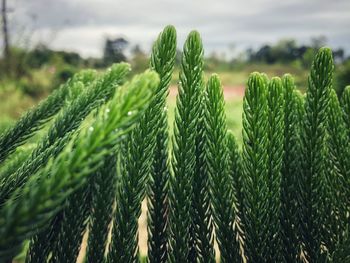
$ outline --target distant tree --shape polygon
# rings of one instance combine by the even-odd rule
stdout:
[[[270,45],[264,45],[254,54],[252,54],[252,59],[256,61],[263,62],[270,64],[271,64],[277,61],[276,60],[275,57],[272,56],[272,49]]]
[[[26,57],[26,64],[27,64],[32,68],[39,68],[43,65],[48,63],[52,57],[53,55],[53,51],[43,44],[38,44],[33,50],[29,51]]]
[[[295,39],[283,39],[272,45],[263,45],[258,49],[256,51],[251,48],[246,50],[246,57],[249,62],[261,62],[269,64],[280,63],[290,63],[296,61],[300,61],[302,66],[306,68],[310,67],[315,55],[320,48],[326,45],[327,40],[325,36],[312,37],[309,45],[298,45]],[[333,51],[334,61],[338,64],[344,62],[344,50],[340,48],[340,49]]]
[[[104,48],[103,61],[105,65],[106,66],[110,65],[113,63],[121,62],[122,61],[126,61],[126,57],[124,54],[125,48],[128,46],[129,42],[123,38],[117,38],[115,39],[106,39]]]
[[[67,64],[71,66],[77,67],[81,66],[84,62],[83,58],[79,54],[75,52],[60,51],[56,51],[49,48],[43,44],[39,44],[32,50],[27,51],[25,59],[25,63],[28,67],[33,68],[39,68],[47,64],[57,64],[58,60],[62,64]]]
[[[276,45],[272,46],[271,51],[271,55],[272,59],[275,63],[277,61],[281,62],[286,63],[293,61],[297,59],[299,54],[297,47],[296,41],[293,39],[283,39],[279,41],[278,41]]]
[[[333,57],[335,61],[339,63],[343,62],[345,58],[344,57],[344,50],[341,48],[338,49],[333,51]]]

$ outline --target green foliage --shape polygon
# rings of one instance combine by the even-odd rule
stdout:
[[[1,168],[0,169],[0,179],[1,181],[8,177],[9,176],[16,171],[21,164],[29,157],[32,150],[33,150],[35,146],[34,144],[30,144],[25,146],[24,146],[17,149],[13,155],[13,156],[3,163]]]
[[[93,80],[94,76],[93,72],[89,71],[85,71],[77,75],[65,84],[56,90],[36,107],[30,110],[24,115],[20,119],[14,126],[10,128],[1,135],[0,140],[0,163],[4,161],[16,148],[24,143],[28,139],[37,131],[41,129],[46,122],[59,111],[64,104],[66,97],[77,82],[82,82],[83,84],[87,84]]]
[[[203,106],[199,114],[195,142],[195,171],[193,181],[192,219],[193,220],[190,231],[191,236],[189,260],[193,262],[215,262],[215,253],[213,247],[213,231],[212,216],[210,204],[210,200],[209,175],[207,169],[205,154],[206,144],[205,117],[205,106],[207,93],[203,92],[203,90],[199,101]]]
[[[51,240],[52,244],[47,243],[51,245],[52,251],[50,262],[75,262],[78,256],[83,236],[87,226],[90,204],[89,192],[83,186],[65,200],[64,207],[60,213],[56,215],[49,227],[53,228],[55,232],[55,237]]]
[[[350,86],[347,86],[344,91],[342,95],[341,102],[342,109],[343,113],[343,117],[346,125],[348,137],[350,140]]]
[[[297,195],[298,187],[297,183],[300,172],[300,137],[301,121],[300,112],[302,111],[303,103],[302,99],[296,92],[294,81],[291,75],[285,75],[282,80],[284,91],[284,99],[285,103],[284,112],[284,122],[283,141],[284,153],[282,162],[281,179],[281,187],[280,191],[281,199],[280,215],[282,251],[282,258],[284,262],[296,262],[299,254],[298,234],[298,226],[299,222],[298,217]]]
[[[329,202],[331,214],[330,228],[328,234],[329,238],[326,244],[329,251],[331,254],[335,249],[335,245],[344,241],[347,228],[349,227],[349,217],[348,212],[350,207],[349,196],[350,192],[348,186],[349,186],[350,170],[350,146],[346,128],[338,98],[334,90],[331,90],[328,117],[328,149],[327,149],[329,161],[328,162],[329,165],[326,179],[329,184],[329,198],[332,200]]]
[[[165,151],[162,156],[156,156],[165,159],[165,160],[157,159],[157,162],[166,162],[166,148],[164,145],[157,145],[157,149],[154,149],[159,142],[158,136],[162,136],[164,141],[164,134],[159,134],[167,128],[162,125],[167,123],[164,113],[165,101],[167,95],[170,78],[173,69],[176,43],[176,33],[174,28],[170,26],[164,29],[153,49],[151,60],[151,68],[155,69],[159,74],[161,81],[157,89],[156,95],[151,100],[149,107],[145,112],[137,126],[132,132],[124,145],[125,149],[125,156],[122,157],[123,167],[123,172],[117,192],[117,209],[112,238],[111,250],[108,256],[110,262],[134,262],[138,260],[138,219],[141,214],[141,203],[145,196],[147,187],[151,178],[150,195],[154,186],[152,182],[154,181],[153,175],[160,172],[155,170],[153,165],[156,159],[153,153],[161,147]],[[151,233],[151,237],[157,235],[164,235],[164,225],[160,233]],[[163,255],[158,255],[164,258],[164,249],[165,243],[156,245],[163,246],[153,249],[163,249]],[[167,171],[162,170],[157,176],[166,176]],[[165,185],[161,185],[162,189],[155,189],[159,191],[164,191]],[[124,247],[126,252],[120,251],[119,247]],[[150,213],[155,213],[151,209]],[[164,217],[162,214],[157,216]],[[165,200],[159,200],[161,203]],[[124,222],[128,222],[127,226]]]
[[[268,173],[267,177],[268,197],[268,206],[264,209],[268,210],[269,239],[267,251],[267,262],[281,262],[281,251],[280,222],[279,218],[280,210],[280,199],[281,171],[284,152],[284,145],[283,141],[284,135],[284,98],[282,82],[279,78],[272,78],[268,85],[268,130],[268,146],[267,150],[268,154]]]
[[[173,173],[169,179],[170,188],[169,191],[169,240],[168,262],[191,262],[196,259],[189,258],[191,249],[190,244],[192,238],[192,245],[194,236],[191,237],[192,220],[191,216],[192,212],[193,188],[193,180],[195,173],[196,157],[195,159],[197,133],[200,110],[200,98],[203,87],[203,49],[201,40],[199,34],[193,30],[188,37],[184,45],[184,51],[182,59],[182,68],[180,75],[179,92],[177,98],[177,104],[175,113],[174,134],[172,146],[172,159],[171,161]]]
[[[332,54],[330,50],[326,48],[322,48],[317,55],[312,65],[309,80],[309,84],[305,101],[305,116],[301,134],[302,146],[302,172],[299,182],[299,207],[301,238],[305,256],[309,262],[321,262],[322,258],[321,251],[321,244],[324,239],[325,217],[324,205],[325,199],[326,153],[327,139],[327,113],[329,105],[329,96],[332,82],[333,66]]]
[[[234,210],[232,182],[229,170],[229,149],[227,146],[227,131],[224,107],[224,99],[221,84],[218,76],[214,75],[209,79],[206,90],[205,111],[205,121],[206,133],[205,148],[206,150],[205,157],[210,185],[211,200],[213,219],[215,227],[216,239],[219,245],[221,262],[241,262],[239,250],[239,246],[234,229],[235,214]]]
[[[116,171],[117,161],[115,155],[113,154],[107,156],[103,165],[91,179],[89,183],[91,194],[91,208],[90,217],[89,234],[87,256],[87,262],[104,262],[104,256],[107,245],[107,240],[113,213],[113,206],[115,202],[116,182]]]
[[[245,252],[247,257],[250,262],[267,262],[268,248],[269,237],[268,214],[269,210],[268,195],[269,194],[267,181],[268,175],[268,153],[266,149],[268,148],[268,102],[267,98],[268,92],[266,84],[262,75],[254,72],[249,78],[243,105],[243,135],[242,162],[243,182],[244,200],[243,217],[245,236]]]
[[[75,262],[81,249],[84,235],[88,237],[85,262],[215,262],[215,255],[222,262],[349,262],[350,210],[350,87],[345,88],[340,102],[331,85],[333,69],[332,52],[326,48],[321,49],[313,62],[305,98],[296,88],[292,76],[269,79],[266,74],[251,73],[243,102],[243,138],[242,151],[233,133],[228,131],[223,90],[218,76],[213,74],[204,86],[203,48],[199,33],[192,31],[185,42],[180,75],[179,92],[176,102],[174,132],[168,130],[167,100],[176,57],[176,30],[168,25],[159,36],[153,47],[149,71],[135,77],[128,83],[121,86],[129,69],[127,64],[114,65],[110,70],[98,77],[90,70],[76,75],[37,107],[31,110],[0,137],[0,262],[10,262],[21,250],[26,262]],[[138,243],[141,204],[146,198],[148,206],[148,256],[140,255]],[[47,131],[36,146],[31,144],[23,145],[52,118]],[[168,142],[169,134],[173,134],[171,146]],[[214,251],[214,236],[219,247]]]
[[[159,263],[166,262],[167,256],[167,235],[166,231],[167,223],[168,206],[167,202],[169,173],[168,162],[168,124],[166,99],[175,63],[176,49],[176,31],[174,27],[168,25],[159,36],[153,47],[151,58],[150,67],[158,73],[160,78],[160,83],[154,98],[154,106],[153,117],[157,122],[156,126],[152,128],[154,130],[155,142],[152,164],[149,183],[149,187],[147,192],[148,220],[148,262],[155,262]]]
[[[243,214],[244,214],[243,210],[244,206],[243,207],[244,202],[243,191],[242,186],[243,188],[242,167],[242,157],[237,143],[234,135],[232,131],[228,131],[227,136],[227,145],[229,153],[229,174],[232,186],[233,186],[233,200],[235,211],[235,226],[240,243],[241,246],[244,238],[243,225]]]
[[[49,158],[58,154],[68,142],[75,131],[91,111],[98,107],[113,96],[116,87],[123,82],[125,76],[129,70],[129,66],[126,64],[116,64],[105,74],[94,81],[88,88],[84,89],[80,96],[67,105],[58,115],[45,136],[39,143],[30,156],[15,173],[5,179],[5,181],[0,184],[0,206],[8,198],[10,194],[25,183],[29,177],[37,171],[40,167],[44,166]]]
[[[0,247],[0,256],[2,260],[10,258],[17,252],[22,242],[42,229],[45,225],[62,207],[66,198],[84,184],[88,176],[94,172],[102,163],[103,158],[115,147],[116,142],[122,138],[130,129],[147,105],[148,100],[158,82],[157,76],[153,73],[147,73],[135,79],[127,88],[119,89],[111,103],[102,109],[91,129],[87,128],[75,139],[74,143],[53,160],[43,169],[30,178],[23,188],[18,188],[0,210],[0,232],[1,236]]]

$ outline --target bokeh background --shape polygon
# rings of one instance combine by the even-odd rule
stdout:
[[[0,132],[13,123],[23,112],[37,103],[78,71],[85,68],[93,68],[103,70],[115,62],[128,61],[133,67],[133,74],[143,71],[148,67],[150,49],[159,32],[168,24],[174,25],[178,33],[178,50],[176,66],[171,86],[169,100],[169,122],[172,126],[173,111],[177,89],[177,83],[180,66],[182,46],[187,35],[191,30],[196,29],[201,33],[205,50],[205,65],[206,77],[214,72],[219,73],[223,84],[227,110],[228,126],[241,141],[241,125],[242,105],[245,83],[250,72],[255,71],[265,72],[270,76],[280,76],[288,72],[293,74],[299,89],[305,90],[309,68],[316,51],[322,46],[330,46],[333,50],[335,65],[334,85],[339,95],[350,80],[350,0],[247,0],[243,1],[231,0],[219,0],[215,1],[203,0],[145,0],[141,1],[123,0],[1,0],[0,76]],[[145,232],[140,232],[141,252],[145,253]],[[32,139],[30,143],[35,143],[40,134]],[[141,224],[145,219],[143,214]]]

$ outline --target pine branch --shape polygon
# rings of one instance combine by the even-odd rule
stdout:
[[[280,232],[281,228],[280,223],[280,201],[281,197],[280,195],[281,175],[282,163],[284,152],[283,134],[285,129],[284,124],[284,97],[282,83],[280,79],[275,77],[271,79],[268,85],[268,119],[269,123],[268,128],[268,173],[267,177],[268,191],[268,207],[266,208],[268,213],[269,238],[267,243],[267,256],[266,260],[269,262],[282,262],[281,258],[282,248]]]
[[[243,102],[243,140],[242,157],[243,185],[244,197],[243,218],[245,233],[245,253],[249,262],[267,262],[267,242],[269,242],[268,221],[268,186],[266,181],[268,174],[268,155],[267,151],[268,143],[268,112],[267,89],[266,82],[260,74],[256,73],[252,73],[248,80],[248,85]]]
[[[350,260],[350,235],[349,228],[347,231],[345,240],[336,247],[336,249],[332,255],[330,262],[334,263],[343,262],[349,262]]]
[[[227,145],[227,131],[223,92],[220,81],[217,75],[212,75],[208,82],[206,89],[205,118],[206,135],[205,146],[206,153],[205,157],[210,185],[211,200],[213,219],[215,227],[216,239],[219,245],[221,262],[241,262],[242,260],[240,256],[239,245],[234,228],[235,215],[232,182],[229,170],[229,153]]]
[[[229,174],[232,186],[233,186],[233,196],[235,211],[235,229],[237,233],[236,235],[239,241],[241,248],[244,244],[244,225],[243,220],[244,210],[243,212],[244,206],[243,207],[244,201],[243,191],[242,164],[242,156],[233,133],[229,130],[227,134],[227,144],[229,152]]]
[[[162,127],[160,125],[164,124],[164,117],[166,124],[166,119],[163,113],[166,106],[165,101],[168,91],[168,87],[173,69],[176,46],[176,35],[174,27],[168,27],[161,35],[155,45],[151,59],[151,68],[156,69],[159,73],[161,81],[154,96],[151,101],[149,107],[141,118],[139,123],[128,139],[125,146],[127,151],[123,159],[125,169],[118,191],[116,221],[114,225],[113,236],[108,260],[112,262],[134,262],[138,260],[138,238],[137,234],[138,228],[138,219],[141,213],[141,203],[145,196],[146,192],[145,186],[149,185],[150,176],[153,172],[154,152],[159,131]],[[122,254],[119,248],[121,245],[125,250]],[[166,147],[163,151],[167,152]],[[156,160],[162,162],[164,160]]]
[[[230,175],[233,187],[234,200],[235,206],[235,210],[238,214],[242,213],[243,206],[242,179],[242,159],[236,139],[232,131],[228,129],[227,138],[227,143],[229,151],[229,159],[230,169],[229,175]]]
[[[122,83],[125,76],[129,70],[129,65],[121,63],[113,66],[107,73],[100,77],[75,100],[70,105],[69,103],[57,117],[46,135],[34,150],[31,155],[15,173],[6,179],[6,181],[1,184],[2,188],[0,190],[0,207],[17,188],[23,186],[30,176],[36,172],[40,167],[44,166],[51,156],[55,156],[60,152],[70,139],[72,135],[90,112],[98,107],[113,96],[116,87]]]
[[[112,233],[112,237],[107,258],[107,262],[139,262],[138,241],[138,219],[141,213],[141,208],[140,208],[142,199],[141,196],[142,191],[136,191],[134,187],[138,184],[140,178],[135,178],[130,175],[127,169],[129,157],[126,155],[130,154],[128,151],[131,141],[131,134],[122,145],[120,153],[120,175],[117,186],[116,210],[113,223]],[[145,181],[143,181],[137,186],[141,187],[144,186]]]
[[[137,125],[127,138],[124,145],[125,151],[124,155],[122,159],[124,169],[117,189],[117,207],[114,225],[112,235],[112,240],[108,256],[108,262],[134,262],[138,261],[138,219],[141,213],[141,203],[145,196],[147,186],[152,165],[152,155],[155,138],[152,129],[158,121],[155,119],[153,110],[156,109],[154,96],[152,99],[147,109]],[[119,249],[123,246],[123,252]]]
[[[347,86],[344,91],[341,99],[341,103],[342,113],[346,128],[348,137],[348,141],[350,141],[350,86]],[[350,176],[346,176],[347,192],[347,196],[350,197]],[[348,198],[347,203],[347,211],[350,211],[350,198]],[[350,154],[350,148],[348,148],[348,157]],[[349,220],[350,221],[348,218],[349,226],[350,224]],[[350,226],[349,228],[349,233],[350,231]],[[350,232],[349,235],[350,237]]]
[[[119,89],[111,102],[100,110],[94,125],[84,130],[83,134],[76,139],[73,148],[70,147],[59,155],[52,163],[29,179],[28,183],[23,188],[16,190],[22,193],[14,193],[11,198],[0,211],[0,234],[2,238],[0,242],[0,258],[11,258],[15,253],[23,240],[31,237],[43,229],[61,208],[65,199],[85,183],[88,176],[95,172],[109,153],[115,150],[115,145],[129,132],[148,105],[148,101],[158,84],[158,78],[155,73],[149,72],[135,77],[131,83]]]
[[[65,98],[69,95],[70,91],[76,82],[83,82],[84,84],[88,84],[94,79],[95,75],[93,71],[84,71],[77,74],[66,83],[56,90],[36,107],[26,112],[13,127],[6,130],[0,137],[0,163],[4,161],[17,147],[25,143],[26,140],[33,136],[35,132],[41,129],[45,123],[49,121],[61,108],[65,103]]]
[[[344,90],[343,95],[342,93],[341,104],[343,112],[343,117],[347,128],[349,140],[350,138],[350,86],[347,86]]]
[[[348,137],[348,141],[350,141],[350,86],[347,86],[344,91],[343,95],[341,99],[341,103],[342,113]],[[347,191],[347,196],[350,197],[350,192],[349,194],[350,188],[350,177],[348,174],[345,179],[346,179],[347,188],[348,192]],[[348,206],[347,211],[350,211],[350,198],[348,198],[347,203]],[[348,157],[350,154],[350,148],[348,148]],[[350,231],[350,226],[349,228],[349,233]],[[345,159],[348,160],[349,162],[349,159]],[[348,162],[347,165],[349,165]],[[350,224],[350,223],[348,220],[349,224]]]
[[[7,159],[4,163],[3,162],[0,168],[0,184],[1,186],[5,180],[6,182],[6,178],[15,172],[21,165],[30,155],[35,146],[34,144],[31,144],[24,146],[17,149],[11,158]]]
[[[49,255],[51,253],[55,238],[58,236],[60,229],[60,223],[62,219],[62,211],[59,211],[50,221],[46,227],[38,233],[33,236],[30,241],[25,260],[26,263],[47,262],[47,258]]]
[[[289,75],[285,75],[282,80],[283,84],[285,105],[284,110],[284,129],[283,133],[284,137],[284,152],[282,164],[281,181],[281,187],[280,191],[281,199],[281,205],[280,220],[281,228],[282,250],[282,261],[288,263],[293,263],[297,261],[299,255],[298,232],[298,228],[299,222],[298,217],[297,196],[296,194],[298,190],[297,180],[300,173],[300,164],[301,160],[300,155],[300,139],[301,119],[299,116],[300,109],[304,106],[300,96],[297,95],[293,78]]]
[[[199,114],[200,110],[200,94],[202,89],[203,79],[203,48],[200,36],[197,32],[192,31],[185,42],[181,68],[179,90],[176,103],[172,157],[171,163],[173,172],[169,179],[170,188],[169,191],[169,225],[168,262],[188,262],[190,250],[190,230],[192,226],[191,213],[191,209],[193,197],[193,180],[195,169],[196,134]]]
[[[49,262],[76,262],[81,246],[83,236],[87,228],[89,213],[89,209],[91,205],[91,199],[90,192],[85,189],[85,187],[81,187],[66,199],[64,208],[58,216],[59,220],[55,218],[53,219],[58,221],[54,223],[58,225],[57,234],[52,241],[52,255]]]
[[[9,173],[4,174],[3,178],[1,178],[0,189],[0,207],[2,207],[4,203],[8,200],[10,195],[16,190],[16,184],[18,183],[18,179],[26,177],[24,184],[28,180],[27,175],[31,175],[35,173],[42,167],[46,165],[51,156],[55,157],[61,152],[66,144],[67,144],[71,137],[67,135],[63,138],[58,140],[50,147],[46,149],[42,152],[36,156],[34,156],[34,151],[38,146],[33,149],[27,158],[20,163],[18,167]]]
[[[148,262],[153,263],[158,263],[166,262],[167,256],[167,238],[166,231],[168,207],[167,201],[169,172],[167,164],[168,162],[168,127],[166,98],[169,91],[169,86],[173,72],[176,54],[176,32],[175,28],[171,26],[167,26],[159,36],[153,47],[151,58],[150,67],[156,71],[160,77],[160,84],[155,94],[154,113],[154,119],[157,120],[157,125],[153,128],[155,136],[155,144],[152,163],[151,177],[149,182],[149,186],[147,194],[148,218]]]
[[[348,183],[350,176],[350,153],[349,148],[350,146],[345,123],[342,114],[342,110],[340,106],[336,92],[332,88],[330,95],[330,102],[328,112],[328,147],[327,152],[329,157],[328,162],[327,184],[329,185],[329,204],[330,208],[328,213],[331,215],[328,232],[329,239],[326,245],[329,252],[332,253],[335,249],[336,244],[342,242],[344,233],[349,221],[347,214],[350,208]]]
[[[115,202],[116,192],[116,168],[117,162],[115,154],[111,154],[106,158],[104,163],[100,170],[92,177],[90,182],[92,203],[90,218],[89,235],[88,239],[87,262],[104,263],[104,256],[107,244],[107,239],[113,215],[113,206]]]
[[[329,96],[331,88],[333,68],[332,51],[326,48],[322,48],[318,53],[312,65],[309,78],[309,82],[305,104],[305,120],[303,124],[302,137],[302,175],[300,178],[299,196],[300,218],[302,241],[306,258],[310,262],[320,262],[321,258],[321,247],[324,224],[324,217],[328,211],[324,211],[324,204],[325,198],[324,190],[326,167],[325,163],[326,149],[326,143],[327,113],[329,102]]]
[[[213,231],[212,213],[211,209],[210,198],[209,175],[206,162],[206,151],[205,153],[206,144],[205,108],[208,99],[207,97],[207,93],[203,90],[201,97],[201,105],[200,114],[197,126],[196,147],[195,154],[196,158],[195,167],[195,172],[193,180],[193,198],[192,203],[193,209],[192,218],[193,222],[191,228],[193,232],[191,238],[193,239],[189,258],[191,262],[215,262],[214,240]]]
[[[100,259],[95,258],[90,262],[103,262],[106,243],[106,237],[108,233],[108,228],[110,221],[107,219],[112,217],[111,209],[115,199],[115,190],[113,182],[113,178],[115,174],[110,156],[106,156],[103,165],[88,181],[87,186],[77,191],[67,199],[65,207],[56,217],[50,225],[49,229],[56,234],[50,241],[48,251],[53,251],[49,262],[76,262],[80,250],[83,237],[86,231],[89,220],[89,215],[94,224],[89,234],[92,240],[89,246],[94,256],[100,256]],[[103,182],[102,179],[111,179]],[[92,257],[89,252],[87,257]],[[105,178],[108,172],[109,178]],[[104,216],[102,211],[106,211]],[[107,216],[106,220],[102,217]],[[44,242],[49,240],[43,239]],[[80,200],[84,200],[83,204]]]

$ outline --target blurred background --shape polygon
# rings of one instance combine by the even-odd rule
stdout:
[[[176,27],[178,34],[178,49],[177,60],[169,97],[169,123],[172,124],[182,46],[187,35],[191,30],[196,29],[201,33],[205,50],[205,67],[206,77],[214,72],[219,73],[223,84],[226,103],[228,125],[240,143],[242,139],[241,131],[242,101],[245,83],[250,72],[255,71],[266,72],[269,77],[280,76],[288,72],[294,75],[297,86],[303,91],[306,87],[308,71],[316,51],[322,46],[327,45],[333,49],[335,64],[334,86],[339,95],[350,80],[350,0],[247,0],[243,1],[229,0],[145,0],[141,1],[119,0],[1,0],[0,77],[0,132],[13,123],[23,112],[37,103],[78,71],[85,68],[92,68],[102,70],[116,62],[127,61],[133,66],[133,74],[143,71],[148,67],[150,50],[153,42],[164,26],[171,24]],[[142,255],[146,254],[147,242],[145,202],[140,220],[140,250]],[[40,134],[29,140],[33,143],[39,138]],[[84,253],[84,241],[81,258]]]
[[[0,113],[0,131],[10,124],[26,110],[40,100],[79,70],[85,68],[94,68],[102,70],[115,62],[126,61],[132,64],[135,73],[147,69],[150,50],[154,40],[165,25],[172,24],[178,29],[178,57],[170,94],[169,105],[173,107],[182,46],[187,35],[194,28],[201,33],[205,49],[205,65],[206,75],[217,71],[222,78],[227,102],[229,125],[240,136],[241,101],[247,76],[251,71],[264,71],[270,76],[280,76],[287,72],[291,73],[295,76],[298,87],[302,90],[306,88],[308,69],[316,51],[320,46],[328,45],[333,49],[336,69],[334,86],[340,94],[345,85],[350,83],[350,0],[286,0],[282,1],[270,0],[247,0],[243,1],[223,0],[216,1],[202,0],[187,1],[183,0],[146,0],[142,1],[115,0],[1,0]]]

